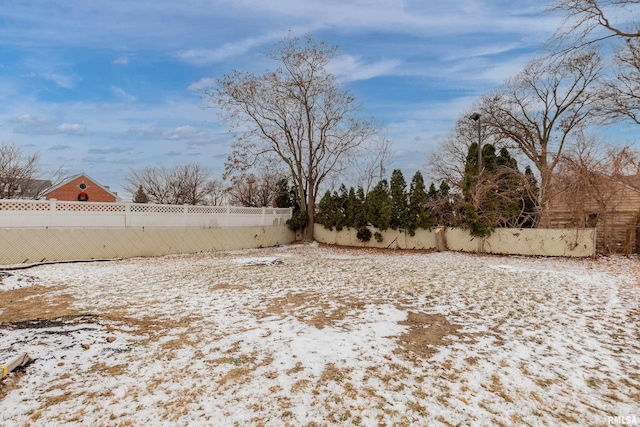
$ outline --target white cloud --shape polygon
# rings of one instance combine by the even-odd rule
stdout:
[[[351,55],[342,55],[335,58],[327,67],[328,71],[340,78],[349,81],[365,80],[380,76],[392,74],[402,65],[402,61],[395,59],[391,59],[368,63],[358,57]]]
[[[126,65],[128,64],[130,60],[129,57],[125,56],[121,56],[112,61],[114,64],[121,65]]]
[[[128,152],[133,151],[134,147],[124,146],[105,146],[107,147],[94,148],[87,150],[88,153],[93,154],[116,154]]]
[[[36,117],[32,115],[28,114],[23,114],[14,119],[15,122],[26,123],[30,124],[39,123],[46,123],[47,119],[40,117]]]
[[[139,136],[150,139],[160,139],[178,141],[176,140],[201,141],[205,141],[210,139],[209,135],[205,130],[196,128],[188,125],[167,129],[162,129],[149,126],[141,126],[130,128],[120,136],[126,137],[135,136]]]
[[[163,137],[166,139],[172,140],[193,139],[206,137],[206,132],[201,129],[197,129],[191,126],[181,126],[173,129],[163,131]]]
[[[175,55],[180,59],[191,64],[202,65],[207,65],[222,61],[228,58],[244,54],[251,49],[282,38],[286,33],[278,31],[255,37],[250,37],[239,41],[229,42],[224,44],[218,48],[212,49],[194,48],[179,52]]]
[[[85,134],[86,130],[85,127],[79,124],[66,124],[66,123],[60,125],[56,127],[57,132],[60,133],[76,135],[81,135]]]
[[[72,147],[68,145],[54,145],[49,148],[49,150],[54,151],[62,151],[71,149]]]
[[[83,125],[75,123],[68,123],[56,124],[53,119],[45,117],[39,117],[28,114],[23,114],[10,121],[13,125],[13,130],[18,133],[27,134],[38,134],[49,135],[58,134],[79,135],[83,135],[87,132]]]
[[[208,78],[203,78],[201,79],[197,82],[190,84],[188,87],[189,90],[200,90],[214,86],[216,82],[216,78],[212,77],[206,77]]]
[[[77,83],[82,79],[72,74],[65,74],[54,72],[40,72],[39,76],[47,80],[53,81],[56,85],[65,89],[73,89]]]
[[[124,101],[129,102],[133,102],[137,100],[138,99],[134,96],[125,91],[121,88],[116,86],[112,86],[111,89],[112,93]]]

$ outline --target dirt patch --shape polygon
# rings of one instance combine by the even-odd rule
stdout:
[[[19,388],[21,379],[25,374],[23,366],[22,368],[18,368],[11,372],[9,376],[2,380],[0,380],[0,400],[4,399],[7,394],[11,391],[15,389]]]
[[[97,316],[90,314],[84,314],[82,315],[69,315],[57,316],[51,319],[44,319],[40,318],[36,319],[24,320],[0,323],[0,327],[8,327],[14,329],[40,329],[57,328],[70,325],[85,324],[97,323]],[[52,333],[67,334],[72,332],[70,331],[57,331]],[[74,329],[75,331],[79,329]]]
[[[398,343],[400,348],[396,352],[411,360],[422,359],[426,359],[432,356],[438,351],[438,347],[445,345],[450,341],[450,336],[462,336],[459,332],[461,326],[450,323],[444,315],[440,314],[432,314],[409,312],[407,320],[398,323],[401,325],[409,326],[409,330],[398,337]]]
[[[321,375],[320,379],[318,381],[318,385],[325,386],[330,382],[334,382],[340,384],[344,382],[348,377],[348,375],[352,370],[352,368],[348,368],[340,369],[332,363],[328,363],[325,368]]]
[[[292,293],[280,298],[272,299],[264,311],[268,314],[282,316],[287,315],[295,317],[300,321],[315,327],[321,329],[337,320],[345,319],[346,314],[344,309],[334,307],[333,309],[326,301],[320,301],[321,296],[313,293]]]
[[[218,284],[211,287],[210,290],[214,291],[219,290],[245,290],[249,289],[247,287],[243,285],[223,284]]]
[[[252,373],[250,369],[246,368],[235,368],[232,369],[222,376],[222,378],[218,380],[218,389],[223,386],[229,382],[234,382],[240,384],[246,383],[248,381],[252,378]]]
[[[261,316],[265,317],[271,315],[295,317],[299,321],[315,327],[321,329],[327,326],[333,325],[338,321],[344,320],[351,311],[356,310],[362,310],[366,305],[382,303],[382,301],[372,300],[366,302],[359,300],[332,296],[330,297],[324,294],[312,293],[291,293],[283,297],[270,299],[265,310],[260,312]]]
[[[0,324],[12,322],[17,322],[26,321],[34,319],[53,319],[68,316],[79,316],[81,313],[71,307],[76,300],[73,296],[67,294],[53,293],[50,287],[46,287],[41,285],[33,285],[3,292],[0,301]]]

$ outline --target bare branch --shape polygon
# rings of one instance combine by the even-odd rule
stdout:
[[[524,71],[508,81],[503,89],[495,94],[484,97],[482,105],[483,115],[487,117],[488,125],[498,137],[514,142],[536,167],[540,175],[540,192],[538,196],[538,202],[541,209],[541,224],[548,227],[548,214],[547,203],[550,197],[552,175],[571,133],[577,128],[590,120],[597,111],[598,96],[594,88],[598,84],[603,68],[600,56],[594,50],[578,51],[566,56],[536,61],[527,66]]]
[[[167,204],[190,204],[194,205],[206,203],[210,189],[209,185],[210,181],[208,173],[203,167],[197,164],[188,164],[172,166],[148,166],[138,170],[131,169],[126,178],[125,190],[133,195],[137,193],[141,186],[150,203]]]
[[[230,124],[230,128],[242,131],[234,138],[233,151],[226,164],[225,178],[242,177],[264,165],[265,159],[276,163],[286,169],[298,194],[298,202],[301,208],[309,214],[309,225],[313,222],[316,197],[322,182],[334,175],[342,173],[349,163],[348,159],[356,153],[358,148],[377,131],[372,123],[358,119],[359,105],[350,93],[339,88],[335,77],[326,71],[326,66],[333,58],[337,48],[318,43],[309,38],[302,41],[294,37],[288,37],[267,55],[280,64],[278,69],[258,75],[236,71],[217,80],[217,86],[204,92],[210,103],[216,103],[222,111],[221,118]],[[312,239],[312,227],[307,227],[307,239]]]

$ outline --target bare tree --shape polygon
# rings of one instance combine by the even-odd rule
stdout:
[[[597,95],[593,89],[601,75],[602,67],[600,56],[593,50],[580,50],[565,56],[545,59],[532,62],[520,73],[506,82],[503,89],[494,94],[484,96],[482,103],[482,114],[494,134],[503,139],[515,143],[522,153],[527,156],[536,168],[540,177],[538,200],[540,210],[540,224],[545,228],[549,223],[548,201],[550,197],[552,175],[572,131],[586,122],[594,113],[593,107],[597,100]]]
[[[221,181],[217,179],[213,179],[208,181],[205,187],[205,191],[204,204],[211,206],[218,206],[226,204],[228,199],[227,190]]]
[[[136,194],[141,186],[150,203],[167,204],[201,204],[206,201],[207,186],[209,181],[208,173],[198,163],[172,166],[148,166],[138,170],[131,169],[126,178],[125,190],[132,194]]]
[[[316,200],[320,185],[331,175],[341,173],[348,163],[348,159],[362,143],[375,133],[376,129],[370,122],[360,120],[356,117],[359,107],[353,95],[340,88],[335,77],[327,72],[326,67],[335,55],[336,47],[314,42],[309,37],[303,42],[296,38],[288,37],[279,44],[276,50],[269,53],[269,57],[281,64],[276,70],[257,75],[236,71],[217,80],[217,86],[205,93],[211,103],[217,103],[223,112],[221,116],[231,127],[243,131],[234,139],[233,152],[226,165],[228,172],[250,170],[266,159],[274,159],[286,169],[296,189],[300,208],[309,215],[304,240],[313,240],[313,226]]]
[[[25,152],[21,147],[11,144],[0,144],[0,198],[6,198],[10,199],[17,198],[39,199],[47,189],[61,181],[62,177],[62,168],[58,168],[58,170],[51,173],[49,179],[40,179],[39,153],[30,154]]]
[[[640,171],[640,154],[629,146],[606,146],[593,137],[587,137],[580,128],[575,136],[577,142],[563,155],[558,167],[558,172],[554,178],[554,184],[558,192],[559,200],[553,203],[559,208],[567,209],[568,219],[574,227],[594,227],[599,224],[598,240],[600,248],[606,250],[616,249],[614,242],[620,241],[620,236],[615,235],[621,231],[611,226],[615,224],[625,224],[616,215],[629,216],[629,212],[619,212],[620,208],[628,202],[620,190],[619,183],[627,183],[637,187],[637,178]],[[635,233],[637,224],[631,224],[630,232]],[[637,211],[630,215],[637,221]],[[630,251],[631,247],[624,250]]]
[[[626,39],[625,44],[626,48],[621,48],[617,49],[614,59],[615,67],[614,75],[603,84],[602,100],[604,120],[613,121],[621,119],[628,120],[640,125],[640,38]]]
[[[556,33],[553,39],[557,46],[567,51],[584,47],[591,44],[597,44],[603,41],[618,38],[627,39],[640,38],[640,26],[637,20],[637,15],[640,11],[640,0],[560,0],[550,9],[554,11],[562,11],[566,16],[563,24]]]
[[[429,177],[436,182],[447,182],[455,191],[462,191],[468,152],[470,145],[478,142],[478,135],[477,122],[470,119],[472,112],[467,110],[456,121],[454,129],[446,136],[438,142],[438,147],[430,154],[428,161]],[[510,141],[491,133],[494,129],[486,125],[486,120],[481,117],[481,126],[482,144],[493,144],[496,148],[511,147],[515,145]],[[472,111],[481,110],[482,106],[475,106]]]
[[[612,66],[609,76],[603,87],[601,100],[602,118],[607,121],[628,120],[640,125],[640,0],[559,0],[552,10],[564,12],[565,16],[564,24],[558,29],[552,41],[552,48],[555,55],[563,55],[589,45],[606,46],[605,51],[614,52],[610,62]]]
[[[206,197],[207,184],[209,183],[210,179],[208,172],[199,164],[179,165],[175,179],[176,186],[179,190],[176,195],[176,204],[180,203],[194,205],[201,204],[205,201]]]
[[[392,148],[392,143],[384,134],[370,139],[363,144],[359,149],[357,155],[352,158],[352,163],[351,168],[354,172],[354,180],[358,186],[362,187],[366,195],[373,187],[375,182],[382,179],[381,175],[388,169],[393,155]]]
[[[278,182],[282,179],[282,175],[263,170],[258,176],[252,173],[239,176],[235,176],[231,178],[231,184],[227,190],[230,204],[251,207],[256,207],[273,206],[278,192]]]

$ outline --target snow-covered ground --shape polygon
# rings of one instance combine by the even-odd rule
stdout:
[[[299,245],[278,248],[87,263],[45,265],[0,275],[0,362],[23,351],[36,360],[25,369],[11,373],[0,386],[0,425],[204,426],[381,426],[608,425],[610,416],[634,417],[640,422],[640,261],[619,257],[582,260],[360,250]]]

